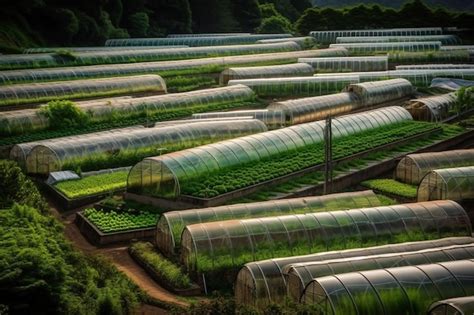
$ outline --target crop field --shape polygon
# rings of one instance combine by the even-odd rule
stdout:
[[[110,233],[119,232],[137,229],[149,228],[155,226],[158,218],[156,214],[143,211],[135,212],[126,212],[118,213],[114,210],[110,211],[97,210],[93,208],[84,209],[84,216],[99,229],[102,233]]]
[[[386,193],[412,199],[416,198],[417,192],[417,187],[413,185],[402,183],[392,179],[375,179],[362,182],[361,185],[368,188],[376,190],[382,193]]]

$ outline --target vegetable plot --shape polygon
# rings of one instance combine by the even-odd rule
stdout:
[[[135,212],[124,212],[120,213],[112,210],[108,212],[103,210],[97,210],[93,208],[85,209],[83,215],[103,233],[109,233],[146,228],[154,227],[158,218],[156,214],[143,211]]]

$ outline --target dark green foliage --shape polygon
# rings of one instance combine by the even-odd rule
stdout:
[[[267,18],[262,20],[262,23],[256,30],[257,33],[266,33],[264,34],[273,33],[291,33],[292,31],[292,26],[289,20],[282,16],[273,16],[269,18]]]
[[[259,26],[261,21],[262,15],[260,7],[257,0],[232,0],[232,10],[235,17],[237,21],[240,25],[240,30],[243,32],[253,32],[255,28]]]
[[[129,32],[132,37],[145,37],[147,36],[149,27],[150,27],[148,15],[144,12],[138,12],[129,16],[128,20],[129,28]]]
[[[0,160],[0,209],[3,208],[9,207],[14,203],[18,203],[34,207],[45,213],[47,212],[47,204],[43,199],[34,183],[23,174],[21,169],[15,162],[6,160]]]
[[[473,108],[474,108],[474,87],[463,87],[457,91],[456,94],[457,97],[456,102],[454,108],[454,112],[457,114],[467,111]]]
[[[45,116],[49,119],[49,123],[52,129],[62,129],[67,128],[82,127],[86,125],[88,121],[88,115],[85,113],[71,101],[50,101],[46,106],[41,108],[40,113]]]

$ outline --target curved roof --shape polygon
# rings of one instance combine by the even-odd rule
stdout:
[[[418,189],[417,199],[420,201],[446,199],[456,200],[473,199],[474,197],[474,166],[463,167],[440,169],[434,170],[430,172],[422,179]]]
[[[459,297],[452,298],[435,302],[431,305],[428,311],[428,315],[448,315],[452,314],[457,315],[467,315],[474,314],[474,294],[473,296]],[[448,308],[455,309],[448,312]]]
[[[240,79],[259,78],[284,77],[313,76],[315,70],[310,65],[301,63],[297,63],[293,64],[277,65],[270,66],[248,67],[243,67],[229,68],[223,71],[220,75],[220,84],[226,84],[230,80]]]
[[[423,51],[440,50],[442,43],[439,41],[416,41],[414,42],[386,42],[364,43],[350,43],[332,44],[328,47],[333,48],[342,47],[347,49],[353,52],[371,52],[378,51],[382,52],[397,51],[406,51],[410,52],[417,51]]]
[[[347,86],[344,90],[348,92],[352,92],[356,94],[364,105],[367,106],[378,104],[410,96],[414,94],[415,90],[412,84],[407,79],[391,79],[387,80],[359,83],[354,83]]]
[[[424,121],[425,120],[432,121],[440,121],[450,116],[450,113],[454,106],[456,102],[457,98],[455,92],[451,93],[440,95],[421,98],[413,99],[408,102],[406,107],[412,114],[421,118],[425,117]]]
[[[297,62],[310,64],[317,72],[336,72],[359,71],[377,71],[388,70],[388,56],[355,56],[351,57],[331,57],[309,58],[299,58]]]

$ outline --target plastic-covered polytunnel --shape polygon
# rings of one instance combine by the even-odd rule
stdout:
[[[290,125],[310,122],[324,119],[328,116],[334,116],[349,112],[356,109],[360,108],[362,105],[359,98],[356,94],[344,92],[346,93],[341,93],[305,98],[276,102],[269,105],[268,109],[284,113],[286,123]]]
[[[88,114],[93,122],[106,121],[118,116],[123,118],[138,117],[147,117],[151,120],[160,117],[155,114],[184,110],[196,111],[215,106],[217,107],[226,105],[229,109],[231,104],[242,105],[242,103],[254,101],[255,96],[251,89],[242,85],[226,87],[163,95],[124,99],[114,99],[106,100],[106,105],[103,101],[86,102],[78,104],[79,108]],[[28,132],[30,126],[37,130],[49,128],[49,121],[43,117],[38,109],[27,109],[8,112],[0,112],[0,134],[11,134]]]
[[[120,166],[128,166],[130,162],[130,154],[143,157],[154,155],[161,149],[165,152],[171,152],[235,137],[266,131],[266,127],[261,121],[253,119],[244,120],[235,120],[196,122],[160,127],[117,130],[108,132],[101,132],[84,136],[71,137],[61,140],[42,141],[41,145],[35,146],[27,156],[26,169],[28,173],[44,174],[65,169],[76,169],[80,166],[83,171],[88,170],[85,166],[100,168],[114,167],[126,163]]]
[[[214,144],[199,147],[165,155],[147,158],[133,167],[128,178],[128,190],[135,193],[167,198],[177,198],[181,193],[180,186],[189,181],[199,177],[203,177],[213,172],[251,162],[255,162],[284,152],[290,151],[323,141],[324,120],[262,133],[237,139],[224,141]],[[388,107],[386,108],[342,117],[333,120],[332,125],[334,138],[359,132],[403,121],[412,120],[411,115],[404,109],[400,107]]]
[[[301,49],[299,45],[294,42],[285,42],[283,43],[243,45],[179,48],[136,50],[118,50],[108,51],[78,52],[74,54],[74,58],[60,56],[54,53],[47,54],[11,55],[0,59],[0,70],[32,68],[51,67],[57,67],[71,65],[91,65],[156,61],[177,60],[199,58],[222,56],[253,54],[276,52],[296,51]]]
[[[410,154],[401,159],[401,160],[397,166],[395,173],[395,178],[399,181],[415,185],[418,185],[425,176],[430,172],[434,170],[440,169],[469,166],[474,165],[474,149],[466,149],[464,150],[452,150],[440,152],[428,152],[424,153]]]
[[[419,201],[447,199],[456,200],[474,199],[474,166],[467,166],[465,167],[461,167],[441,169],[434,170],[429,173],[422,179],[418,188],[417,198]]]
[[[174,46],[141,46],[119,47],[96,46],[82,47],[42,47],[28,48],[23,50],[23,54],[53,53],[59,51],[80,52],[92,52],[101,51],[134,50],[160,49],[179,48],[186,48],[190,46],[184,45],[176,45]]]
[[[290,34],[233,34],[214,36],[217,34],[211,34],[207,36],[204,34],[192,34],[195,36],[176,36],[165,38],[134,38],[110,39],[106,41],[105,46],[155,46],[178,45],[186,45],[195,47],[200,46],[232,45],[243,44],[253,44],[262,39],[270,39],[287,38],[291,39],[293,36]]]
[[[299,95],[302,96],[315,96],[335,93],[340,91],[349,84],[359,82],[358,76],[346,75],[348,76],[332,77],[298,77],[278,78],[256,79],[229,80],[228,84],[230,86],[240,84],[248,86],[258,95],[264,97],[289,96]]]
[[[282,128],[285,124],[285,118],[284,114],[280,111],[276,111],[265,109],[258,109],[254,110],[242,110],[234,111],[214,112],[210,112],[193,114],[192,117],[194,119],[215,119],[235,117],[249,117],[260,120],[271,129]]]
[[[474,243],[474,238],[465,236],[467,237],[452,237],[434,240],[403,243],[364,248],[353,249],[340,251],[333,251],[301,256],[296,256],[264,260],[247,263],[239,272],[236,279],[234,287],[236,303],[240,305],[249,305],[262,308],[270,304],[281,303],[287,295],[287,279],[283,273],[283,269],[287,266],[294,264],[340,259],[346,259],[354,257],[368,256],[386,254],[418,251],[428,249],[433,249],[450,246],[471,244]]]
[[[327,43],[336,42],[337,37],[355,37],[378,36],[416,36],[435,35],[439,35],[443,34],[442,28],[438,27],[427,27],[425,28],[403,28],[381,29],[346,30],[317,31],[310,31],[310,36],[315,37],[318,42],[323,42]]]
[[[305,48],[309,48],[313,47],[316,43],[315,38],[310,36],[307,36],[303,37],[294,37],[288,38],[270,39],[266,39],[258,40],[257,43],[262,43],[260,44],[269,43],[276,43],[280,42],[291,41],[295,42],[301,46],[299,47]]]
[[[415,64],[413,65],[401,65],[395,66],[396,70],[407,70],[426,69],[472,69],[474,68],[474,64]]]
[[[463,297],[456,297],[435,302],[430,306],[428,311],[428,315],[467,315],[474,314],[474,295]]]
[[[192,224],[237,219],[257,217],[264,217],[288,214],[298,214],[311,212],[315,212],[379,206],[380,202],[375,194],[371,191],[363,191],[361,192],[351,192],[309,197],[267,201],[206,208],[176,211],[172,211],[164,213],[157,223],[156,240],[156,244],[160,251],[168,255],[174,254],[181,244],[181,235],[186,226]]]
[[[301,58],[297,61],[301,63],[306,63],[312,66],[316,72],[336,72],[365,71],[381,71],[388,70],[388,56],[358,56],[354,57],[336,57],[314,58]]]
[[[448,51],[463,51],[474,52],[474,45],[447,45],[441,47],[441,50]]]
[[[351,84],[346,87],[344,91],[355,93],[360,99],[364,106],[368,106],[404,98],[414,95],[415,90],[411,83],[405,79],[392,79],[390,80],[384,80],[380,81]]]
[[[195,59],[168,61],[146,62],[123,64],[69,67],[42,69],[32,69],[4,71],[0,72],[0,83],[17,83],[63,80],[116,76],[121,76],[139,74],[154,74],[158,73],[163,75],[179,71],[182,73],[194,73],[199,68],[212,66],[222,70],[227,67],[239,65],[255,65],[261,63],[295,63],[298,58],[307,57],[315,57],[348,56],[348,51],[343,48],[328,48],[324,49],[258,54]]]
[[[437,41],[433,41],[431,42],[387,42],[365,43],[354,43],[332,44],[331,43],[330,48],[334,48],[341,47],[345,48],[352,53],[358,53],[391,52],[395,52],[399,51],[406,52],[429,51],[435,51],[440,50],[441,42]]]
[[[177,38],[186,37],[184,38],[191,37],[214,37],[231,36],[250,35],[252,34],[250,33],[236,33],[232,32],[234,33],[187,33],[173,34],[169,34],[168,33],[167,38]]]
[[[80,80],[45,83],[20,84],[4,86],[0,86],[0,105],[5,105],[31,103],[62,99],[68,99],[103,96],[118,94],[136,93],[143,92],[150,92],[167,93],[165,81],[158,75],[141,75],[137,76],[115,78]]]
[[[474,244],[468,244],[464,245],[460,245],[436,248],[419,251],[397,253],[374,255],[347,258],[330,260],[295,264],[284,266],[282,273],[287,277],[287,291],[288,295],[293,301],[298,302],[305,288],[313,279],[343,273],[397,267],[435,263],[439,262],[452,261],[467,259],[474,259]]]
[[[452,236],[470,236],[472,232],[469,218],[463,208],[454,201],[439,201],[347,210],[258,218],[242,219],[187,225],[181,236],[181,261],[188,271],[203,273],[238,268],[249,262],[263,259],[293,256],[336,250],[347,249],[413,241],[429,240]]]
[[[424,52],[389,52],[389,62],[395,64],[435,63],[450,63],[454,62],[465,63],[470,62],[470,55],[469,51],[465,50],[454,50],[446,51],[441,49],[447,46],[442,46],[440,51],[432,51],[428,53]]]
[[[405,107],[412,115],[415,120],[420,120],[434,122],[440,122],[445,119],[455,114],[451,112],[454,108],[457,98],[456,93],[448,93],[448,94],[426,97],[410,100]]]
[[[452,45],[461,43],[461,40],[458,36],[446,34],[447,35],[431,35],[409,36],[372,36],[350,37],[336,37],[336,43],[361,43],[384,42],[406,42],[429,41],[440,41],[444,45]]]
[[[320,314],[342,315],[351,314],[392,314],[396,315],[403,314],[417,315],[426,313],[430,304],[441,299],[446,299],[454,297],[469,296],[474,294],[474,260],[459,260],[425,265],[407,266],[349,273],[340,274],[317,278],[308,284],[301,298],[302,303],[311,305]]]
[[[315,70],[310,65],[301,63],[297,63],[295,64],[277,65],[271,66],[249,67],[243,67],[229,68],[223,71],[220,75],[220,84],[226,84],[230,80],[240,79],[259,78],[284,77],[290,77],[313,76]]]

